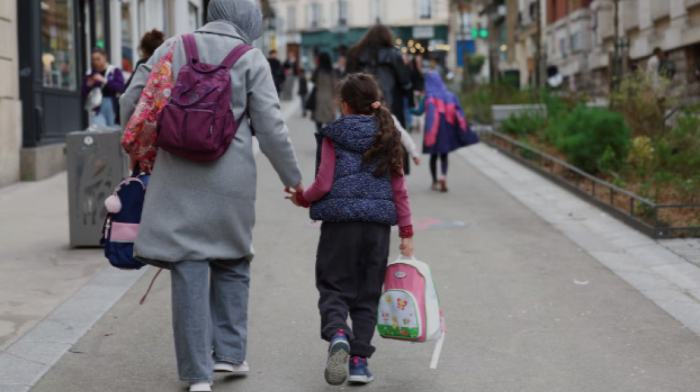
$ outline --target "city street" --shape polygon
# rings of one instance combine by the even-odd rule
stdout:
[[[377,380],[363,389],[382,391],[492,391],[496,392],[693,391],[700,385],[700,336],[644,294],[600,262],[583,248],[459,155],[477,154],[469,149],[452,155],[448,194],[431,192],[427,162],[413,170],[407,181],[416,229],[416,256],[431,265],[448,329],[438,368],[429,370],[434,343],[412,344],[376,339],[378,351],[369,362]],[[307,210],[298,209],[284,199],[283,187],[262,153],[258,157],[259,184],[254,244],[257,254],[252,267],[248,356],[252,373],[245,379],[216,377],[215,391],[265,392],[270,391],[329,391],[339,389],[326,385],[322,377],[327,345],[320,338],[314,267],[319,228],[309,221]],[[177,379],[171,324],[170,277],[166,272],[157,280],[145,304],[138,305],[156,270],[151,267],[30,390],[37,392],[74,391],[186,391],[186,385]],[[312,123],[295,113],[288,122],[307,187],[312,182],[316,149]],[[398,255],[398,234],[392,246],[392,258]],[[99,254],[91,253],[90,266],[101,260]],[[0,382],[0,392],[17,390]]]

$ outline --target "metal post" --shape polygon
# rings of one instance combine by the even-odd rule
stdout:
[[[630,198],[630,216],[633,217],[635,216],[634,211],[634,199],[631,195]]]
[[[658,206],[654,206],[654,234],[655,238],[658,232]]]

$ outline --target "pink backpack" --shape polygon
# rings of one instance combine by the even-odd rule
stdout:
[[[243,113],[237,121],[234,117],[231,107],[232,92],[230,70],[243,55],[253,48],[243,44],[236,47],[223,61],[219,66],[200,63],[194,34],[182,35],[187,62],[179,71],[176,83],[172,91],[170,100],[159,114],[157,143],[160,148],[173,154],[198,162],[208,162],[216,160],[227,151],[244,117]]]
[[[401,258],[388,265],[384,283],[384,289],[378,304],[378,332],[383,338],[387,338],[415,342],[438,341],[434,353],[431,368],[436,368],[446,330],[435,286],[429,266],[425,263],[412,258]]]

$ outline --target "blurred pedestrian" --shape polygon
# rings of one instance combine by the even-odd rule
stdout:
[[[423,72],[423,60],[421,54],[414,55],[410,65],[412,85],[415,99],[419,101],[424,93],[425,87],[425,80]],[[409,132],[421,130],[422,124],[422,116],[413,115],[413,128],[408,130]]]
[[[476,143],[478,139],[468,127],[466,122],[465,115],[458,98],[446,88],[441,76],[438,72],[431,72],[426,75],[425,82],[425,98],[418,109],[414,109],[414,114],[426,114],[426,122],[424,136],[424,146],[423,153],[431,155],[430,168],[433,181],[432,190],[447,192],[446,178],[448,170],[448,154],[462,147]],[[441,162],[441,174],[438,178],[437,169],[438,158]]]
[[[335,69],[336,75],[337,80],[340,80],[346,76],[347,72],[346,68],[347,64],[347,61],[345,57],[341,56],[340,56],[337,61]]]
[[[387,267],[391,238],[391,226],[399,225],[401,241],[400,250],[404,257],[413,257],[413,232],[409,199],[402,170],[400,138],[387,108],[380,104],[379,89],[375,79],[369,75],[351,74],[341,82],[339,92],[343,117],[325,127],[317,137],[318,147],[316,181],[307,191],[286,197],[298,206],[310,207],[311,219],[323,221],[316,258],[316,286],[319,292],[318,306],[321,317],[321,337],[329,343],[324,380],[332,385],[342,385],[346,380],[352,383],[366,384],[374,380],[368,366],[368,359],[376,351],[371,342],[377,327],[377,308]],[[352,328],[348,323],[348,316],[352,321]]]
[[[283,66],[285,71],[287,75],[289,75],[293,78],[297,75],[298,75],[299,66],[296,55],[295,53],[290,53],[287,58]]]
[[[256,132],[256,138],[284,185],[302,192],[301,175],[281,112],[274,82],[265,56],[256,48],[243,55],[229,73],[234,86],[230,104],[236,119],[240,121],[240,127],[226,153],[216,160],[202,164],[159,150],[149,184],[134,252],[138,258],[146,263],[171,270],[172,284],[172,319],[179,378],[189,383],[191,392],[210,391],[214,372],[243,375],[250,371],[246,359],[250,263],[254,256],[252,244],[257,179],[253,149],[252,127]],[[256,0],[212,0],[208,6],[208,23],[194,33],[198,55],[203,64],[219,64],[240,44],[250,45],[263,34],[263,15]],[[171,69],[176,79],[186,62],[185,50],[180,37],[174,37],[156,51],[151,60],[137,70],[132,84],[121,98],[123,123],[132,115],[154,64],[167,54],[170,45],[175,45]],[[191,124],[198,130],[201,124]]]
[[[141,54],[141,58],[136,64],[134,70],[138,69],[138,67],[148,62],[157,48],[158,48],[164,43],[165,39],[164,33],[156,29],[155,29],[144,34],[142,38],[139,49]],[[126,82],[124,90],[128,88],[133,78],[133,73],[127,82]]]
[[[395,46],[392,32],[386,25],[376,25],[367,31],[361,40],[349,50],[347,73],[367,72],[375,76],[384,95],[388,106],[393,114],[398,118],[402,126],[406,127],[406,120],[404,110],[404,97],[408,98],[409,107],[415,106],[409,69],[403,61],[401,52]]]
[[[319,56],[317,69],[313,72],[312,81],[314,84],[315,93],[312,99],[315,99],[313,112],[311,118],[316,124],[317,133],[321,131],[323,125],[330,123],[336,119],[336,115],[334,98],[337,80],[334,72],[331,58],[328,53],[324,52]]]
[[[102,48],[96,47],[92,49],[91,60],[92,69],[83,79],[81,93],[86,102],[86,109],[90,111],[91,123],[98,125],[113,127],[117,124],[116,116],[118,115],[116,111],[118,97],[124,90],[124,77],[121,69],[108,63],[106,51]]]
[[[272,49],[269,53],[269,56],[268,60],[274,83],[279,96],[283,90],[284,84],[286,78],[284,72],[283,64],[279,61],[277,51]]]
[[[308,88],[308,82],[305,70],[301,66],[298,70],[298,76],[297,76],[299,84],[298,91],[299,97],[300,95],[302,112],[305,117],[306,114],[305,107],[308,94],[309,93]]]

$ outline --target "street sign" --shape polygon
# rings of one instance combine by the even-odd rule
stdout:
[[[433,39],[435,35],[434,28],[433,26],[417,26],[413,27],[413,38],[416,39]]]

